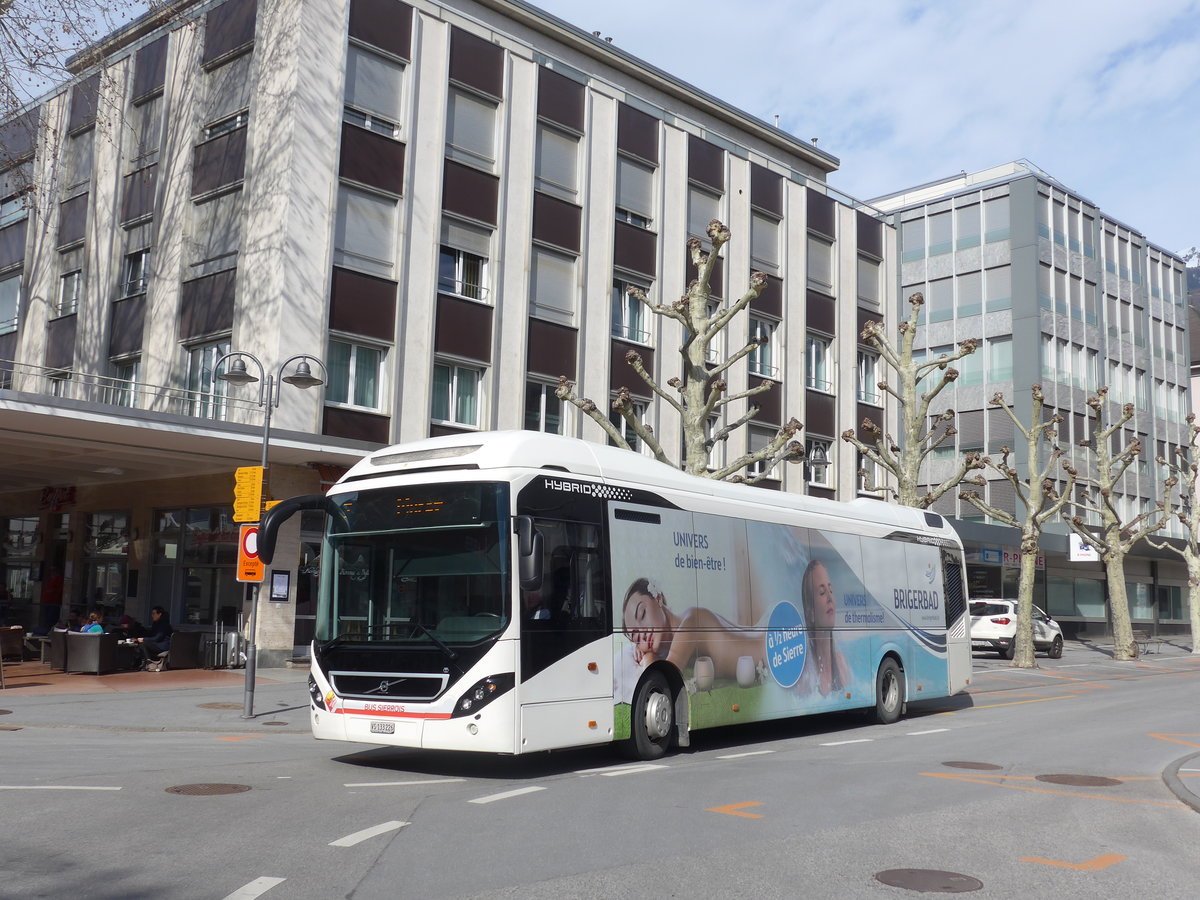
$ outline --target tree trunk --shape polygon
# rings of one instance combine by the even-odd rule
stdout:
[[[1032,598],[1036,574],[1036,565],[1038,552],[1035,537],[1033,549],[1026,549],[1027,541],[1023,541],[1020,565],[1018,597],[1018,612],[1016,636],[1016,647],[1011,666],[1022,668],[1032,668],[1037,667],[1032,636]]]
[[[1134,660],[1138,658],[1138,647],[1133,638],[1124,573],[1124,564],[1125,554],[1121,552],[1111,552],[1105,559],[1105,569],[1109,592],[1109,602],[1113,628],[1114,650],[1114,659],[1120,661]]]
[[[1192,655],[1200,655],[1200,557],[1193,555],[1187,556],[1187,561],[1189,577],[1188,582],[1188,598],[1192,648]]]

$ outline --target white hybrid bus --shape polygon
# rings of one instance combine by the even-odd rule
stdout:
[[[328,493],[284,500],[264,516],[259,553],[269,563],[280,523],[302,508],[326,511],[316,629],[311,656],[311,726],[315,738],[408,747],[513,754],[612,742],[639,759],[658,757],[702,728],[854,708],[871,708],[884,724],[897,720],[908,700],[949,696],[967,686],[971,660],[962,548],[956,534],[939,515],[865,499],[843,503],[692,477],[637,453],[538,432],[512,431],[435,438],[378,450],[353,467]]]

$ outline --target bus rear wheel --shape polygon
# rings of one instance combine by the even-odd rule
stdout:
[[[674,698],[666,677],[661,672],[652,670],[640,681],[631,706],[631,736],[620,747],[625,755],[635,759],[650,760],[662,757],[672,746],[675,728]]]
[[[904,688],[903,674],[895,660],[889,657],[883,660],[877,673],[875,718],[881,724],[892,724],[899,719],[903,708]]]

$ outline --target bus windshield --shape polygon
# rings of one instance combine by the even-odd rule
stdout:
[[[508,485],[492,483],[454,483],[427,486],[378,488],[337,495],[325,539],[316,638],[321,641],[451,646],[476,643],[501,632],[510,620]]]

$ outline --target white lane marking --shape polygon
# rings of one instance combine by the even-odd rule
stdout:
[[[91,786],[69,785],[0,785],[0,790],[52,790],[75,791],[118,791],[123,788],[114,786]]]
[[[329,843],[329,846],[338,847],[348,847],[353,846],[375,836],[397,830],[409,824],[408,822],[390,821],[373,827],[356,832]]]
[[[868,742],[872,742],[874,739],[855,739],[851,740],[847,740],[835,742],[828,742],[820,744],[820,746],[836,746]]]
[[[365,787],[375,787],[400,786],[451,783],[464,781],[466,779],[460,778],[448,778],[444,779],[434,779],[379,782],[355,783],[345,783],[344,786],[348,788]]]
[[[1200,772],[1200,769],[1186,768],[1182,768],[1177,771],[1186,772]]]
[[[597,775],[612,776],[637,773],[668,767],[661,764],[647,764],[633,763],[580,770],[576,770],[575,774],[586,776]]]
[[[951,729],[943,728],[932,729],[906,733],[910,736],[914,736],[931,734],[945,732],[949,731]]]
[[[749,757],[759,755],[771,754],[777,751],[770,750],[761,750],[759,751],[754,751],[732,754],[718,756],[717,759],[735,759]]]
[[[545,788],[540,786],[533,786],[524,788],[517,789],[475,799],[468,801],[477,804],[485,804],[534,792],[545,790]]]
[[[262,876],[247,884],[226,896],[223,900],[253,900],[280,883],[284,882],[286,878]]]

